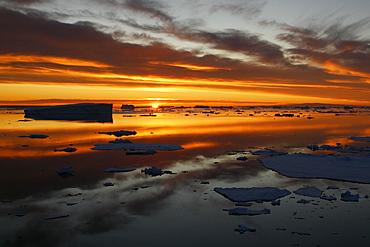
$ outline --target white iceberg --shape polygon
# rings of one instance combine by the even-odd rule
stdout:
[[[320,197],[322,195],[323,191],[313,186],[309,186],[307,187],[303,187],[292,192],[299,195],[302,195],[312,197]]]
[[[219,188],[217,187],[213,190],[220,194],[232,201],[237,202],[260,201],[273,201],[277,199],[288,195],[292,193],[291,192],[285,189],[281,189],[274,187],[263,187],[241,188]]]
[[[351,140],[358,141],[366,142],[370,142],[370,137],[350,137]]]
[[[95,150],[146,150],[165,151],[170,151],[183,149],[184,148],[176,144],[165,144],[145,143],[122,143],[118,142],[120,143],[97,144],[94,145],[96,146],[90,149]]]
[[[301,154],[294,154],[282,156],[258,158],[258,160],[267,168],[289,177],[308,178],[322,178],[364,183],[370,183],[370,153],[361,155],[321,155],[305,154],[299,153]]]

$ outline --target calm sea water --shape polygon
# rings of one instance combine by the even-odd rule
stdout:
[[[350,136],[370,136],[370,112],[363,109],[329,109],[317,111],[312,109],[235,109],[207,111],[196,109],[178,109],[162,112],[152,112],[157,116],[141,116],[144,112],[114,112],[112,122],[39,120],[25,119],[22,110],[2,109],[0,113],[0,246],[221,246],[368,246],[370,242],[370,200],[364,197],[370,194],[370,185],[323,179],[307,179],[289,178],[267,169],[249,152],[267,148],[290,153],[313,153],[306,145],[317,144],[366,146],[370,143],[350,141]],[[327,194],[336,196],[338,200],[330,201],[292,194],[281,199],[281,206],[273,206],[270,202],[254,203],[249,209],[271,209],[271,214],[251,216],[231,216],[225,209],[236,208],[234,203],[213,191],[214,187],[276,187],[292,191],[304,186],[316,186]],[[160,151],[153,155],[128,155],[122,150],[90,150],[95,145],[115,140],[116,136],[97,133],[118,130],[137,131],[136,135],[120,137],[136,143],[178,144],[185,149],[174,151]],[[175,173],[154,177],[144,174],[141,170],[153,166]],[[360,195],[360,202],[345,202],[340,200],[340,194],[346,191]],[[57,175],[56,170],[73,165],[74,175],[64,178]],[[102,170],[113,167],[137,168],[135,171],[123,173],[107,173]],[[240,224],[256,228],[256,232],[247,232],[240,234],[234,230]],[[76,152],[54,152],[53,149],[76,147]],[[33,134],[48,135],[45,139],[22,137]],[[314,153],[325,155],[336,152],[320,150]],[[276,117],[277,113],[295,115],[292,117]],[[301,199],[312,200],[307,204],[296,203]],[[44,217],[68,216],[63,218],[47,220]],[[248,157],[247,161],[235,160],[242,156]],[[339,189],[326,190],[327,186],[335,186]],[[110,182],[115,186],[104,186]]]

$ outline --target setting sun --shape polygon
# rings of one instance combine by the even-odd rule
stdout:
[[[152,108],[158,109],[157,108],[160,106],[157,104],[152,104]]]

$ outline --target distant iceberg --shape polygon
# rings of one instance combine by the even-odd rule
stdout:
[[[112,104],[98,103],[81,103],[77,104],[62,105],[50,106],[42,106],[28,107],[25,111],[25,118],[31,118],[37,120],[73,120],[103,122],[112,122]]]

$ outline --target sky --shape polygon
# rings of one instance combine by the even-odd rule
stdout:
[[[265,104],[306,103],[322,103],[356,105],[370,105],[370,0],[234,0],[222,1],[212,0],[0,0],[0,104],[12,103],[86,101],[148,102],[184,104],[203,103],[226,105],[253,103]]]

